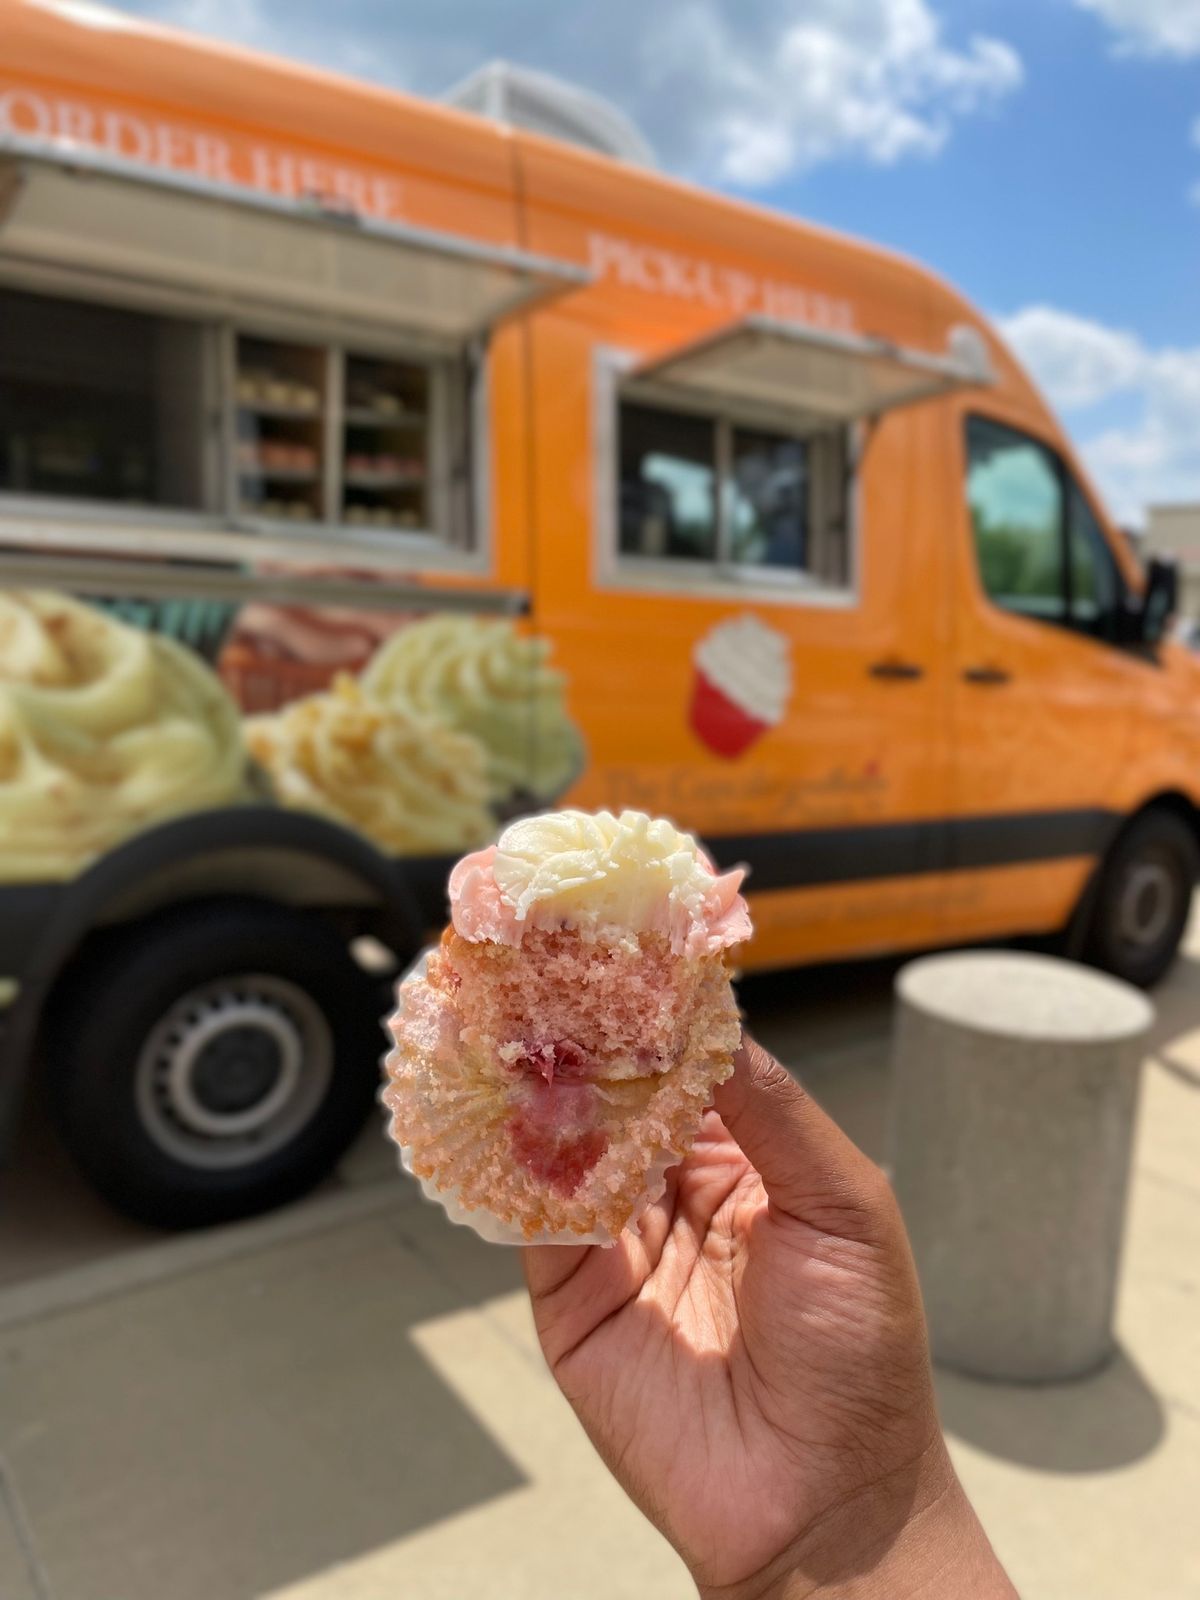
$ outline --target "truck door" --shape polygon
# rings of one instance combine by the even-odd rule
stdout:
[[[1064,924],[1115,822],[1109,808],[1130,745],[1132,704],[1147,665],[1118,643],[1125,582],[1089,500],[1055,449],[1034,434],[999,418],[973,414],[964,419],[961,490],[956,485],[957,581],[952,701],[955,744],[950,852],[970,888],[952,930],[960,937],[1054,928]]]
[[[760,959],[819,959],[934,943],[942,937],[948,883],[941,869],[949,777],[944,671],[938,644],[949,598],[931,527],[921,515],[921,489],[936,442],[936,411],[899,415],[859,435],[863,453],[846,513],[853,587],[842,605],[778,604],[759,613],[786,643],[792,680],[788,708],[760,756],[787,775],[778,809],[748,801],[748,824],[720,843],[728,859],[748,860]],[[696,655],[703,671],[705,646]]]

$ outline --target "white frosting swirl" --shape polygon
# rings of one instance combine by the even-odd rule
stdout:
[[[748,614],[718,625],[700,643],[695,652],[695,663],[713,686],[750,716],[769,726],[777,726],[783,719],[792,690],[792,679],[787,638]]]
[[[569,809],[525,819],[508,826],[496,846],[461,859],[451,875],[449,888],[454,927],[464,938],[518,944],[529,929],[552,931],[568,927],[585,936],[634,941],[642,933],[666,935],[676,953],[694,956],[716,952],[749,938],[751,930],[746,905],[738,891],[744,874],[741,868],[718,875],[693,838],[666,822],[635,811],[586,813]]]
[[[497,884],[519,920],[524,920],[534,904],[554,914],[577,920],[581,912],[608,923],[633,926],[645,924],[664,900],[697,911],[712,883],[712,870],[703,859],[693,838],[676,830],[670,822],[627,809],[618,817],[607,811],[591,814],[573,809],[520,820],[501,833],[493,869]]]

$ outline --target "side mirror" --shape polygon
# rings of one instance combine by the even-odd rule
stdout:
[[[1174,561],[1155,556],[1148,560],[1146,581],[1141,610],[1141,642],[1152,646],[1160,643],[1166,633],[1169,622],[1177,609],[1179,586],[1177,565]]]

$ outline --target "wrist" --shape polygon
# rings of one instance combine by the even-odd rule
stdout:
[[[1016,1600],[1016,1595],[947,1457],[945,1462],[946,1480],[934,1499],[913,1503],[900,1524],[889,1529],[885,1520],[873,1521],[854,1507],[846,1507],[850,1517],[841,1527],[828,1529],[820,1547],[824,1564],[808,1552],[804,1566],[791,1572],[774,1600],[962,1600]]]
[[[788,1551],[747,1584],[721,1590],[700,1589],[701,1600],[959,1600],[967,1594],[974,1600],[1016,1600],[1016,1592],[1007,1578],[957,1478],[941,1439],[918,1462],[834,1506],[814,1523]]]

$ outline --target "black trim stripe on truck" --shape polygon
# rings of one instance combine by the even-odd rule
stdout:
[[[721,867],[749,865],[751,891],[821,886],[1102,855],[1125,817],[1103,808],[1002,814],[938,820],[705,836],[703,842]],[[52,913],[60,913],[64,903],[82,897],[92,877],[115,873],[124,882],[149,853],[169,859],[176,847],[191,855],[229,832],[240,845],[286,844],[290,834],[305,826],[302,813],[286,812],[287,822],[277,825],[275,809],[249,806],[180,818],[142,835],[127,843],[118,862],[116,851],[94,863],[89,873],[63,883],[0,885],[0,974],[18,974],[28,962]],[[392,857],[386,865],[425,923],[438,923],[446,916],[445,882],[456,857]],[[358,852],[376,854],[358,835]],[[82,910],[78,919],[81,929],[91,924]],[[332,828],[334,836],[349,831]]]
[[[706,835],[704,841],[720,866],[748,865],[751,871],[747,888],[753,891],[807,887],[996,867],[1102,854],[1123,820],[1120,813],[1098,808],[1014,813],[903,823],[870,824],[733,835]]]

